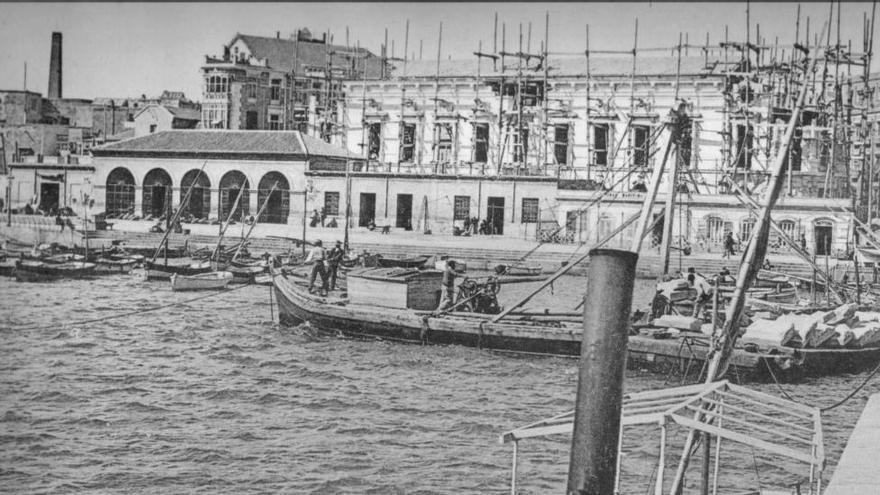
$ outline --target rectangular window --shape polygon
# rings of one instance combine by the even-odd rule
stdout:
[[[514,162],[519,163],[525,163],[527,159],[528,155],[529,129],[523,128],[520,135],[520,132],[514,133]]]
[[[641,125],[634,125],[632,130],[633,134],[633,166],[638,167],[646,167],[648,164],[648,152],[650,127]]]
[[[454,216],[453,220],[465,220],[470,218],[470,196],[454,196]]]
[[[452,160],[453,138],[453,133],[452,124],[435,124],[435,161],[439,163],[448,163]]]
[[[253,99],[257,98],[258,87],[258,83],[248,83],[246,89],[247,87],[247,97]]]
[[[380,156],[382,141],[382,123],[369,123],[368,159],[373,160],[378,160]]]
[[[475,139],[474,158],[474,163],[488,163],[489,132],[489,123],[475,123],[474,126]]]
[[[569,144],[568,140],[569,136],[569,125],[566,124],[554,126],[554,156],[557,164],[564,165],[568,163],[568,156]]]
[[[277,101],[281,99],[281,79],[272,79],[270,89],[270,100]]]
[[[736,158],[736,167],[743,169],[751,169],[751,152],[753,136],[751,132],[746,132],[746,125],[736,125],[736,135],[737,133],[735,154]]]
[[[328,191],[324,193],[324,200],[325,216],[339,216],[340,197],[340,193]]]
[[[609,130],[609,124],[593,124],[592,127],[593,138],[592,145],[594,161],[595,166],[608,166],[608,152]]]
[[[308,132],[308,109],[295,109],[293,112],[293,124],[295,129],[301,132],[306,133]]]
[[[521,223],[536,223],[538,219],[539,209],[539,198],[522,198],[522,204]]]
[[[404,123],[401,130],[400,158],[399,162],[413,162],[415,151],[415,138],[416,124]]]
[[[304,80],[294,80],[294,94],[293,99],[296,104],[304,105],[308,105],[308,83]]]
[[[269,129],[272,130],[280,130],[281,128],[280,115],[278,114],[270,114],[269,117]]]

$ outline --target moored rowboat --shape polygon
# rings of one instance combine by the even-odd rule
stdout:
[[[186,275],[172,274],[170,279],[171,285],[173,291],[210,290],[224,289],[232,280],[233,276],[231,272],[224,271],[212,272],[188,276]]]
[[[18,281],[48,281],[66,278],[87,278],[93,276],[96,266],[94,263],[81,262],[74,261],[70,262],[53,264],[30,260],[18,261],[14,272],[15,276]]]
[[[144,264],[147,280],[169,280],[173,274],[188,276],[211,272],[211,263],[208,261],[196,261],[185,258],[183,259],[169,259],[167,265],[162,262],[151,263],[150,261],[145,261]]]

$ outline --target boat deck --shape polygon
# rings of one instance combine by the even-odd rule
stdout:
[[[835,469],[829,485],[823,493],[825,495],[861,495],[878,492],[880,485],[880,472],[877,459],[878,449],[880,442],[880,393],[871,396],[863,411],[851,435],[844,451]]]

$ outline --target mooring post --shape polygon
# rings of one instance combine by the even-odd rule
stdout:
[[[573,435],[567,489],[567,494],[586,495],[606,495],[614,492],[619,440],[628,325],[638,253],[611,249],[594,249],[590,251],[590,263],[588,271],[589,285],[586,292],[584,311],[584,323]]]

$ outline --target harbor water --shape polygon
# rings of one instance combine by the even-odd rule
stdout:
[[[172,293],[167,283],[147,282],[132,276],[33,285],[0,278],[0,493],[505,493],[510,483],[511,446],[498,443],[502,432],[573,408],[577,377],[576,359],[502,354],[461,347],[424,346],[347,339],[315,333],[310,327],[286,328],[272,323],[269,287],[251,286],[208,297],[203,293]],[[559,436],[520,443],[519,493],[563,493],[570,439]],[[722,486],[745,488],[785,486],[806,477],[807,467],[745,448],[722,457]],[[624,435],[623,492],[646,494],[658,449],[657,436],[637,431]],[[880,392],[880,383],[872,383],[854,399],[824,415],[828,479],[869,393]],[[810,404],[829,405],[847,394],[865,375],[821,378],[783,386],[792,396]],[[531,306],[554,303],[573,308],[583,291],[583,279],[569,276],[554,284],[553,293],[542,294]],[[680,384],[677,378],[630,369],[625,389],[635,391]],[[529,285],[505,285],[502,297],[506,302],[529,289]],[[761,391],[779,395],[776,383],[749,385]],[[644,304],[651,283],[640,283],[636,298]],[[668,469],[674,469],[678,452],[671,448]],[[694,486],[698,474],[693,469],[687,482]],[[103,320],[130,311],[128,316]]]

